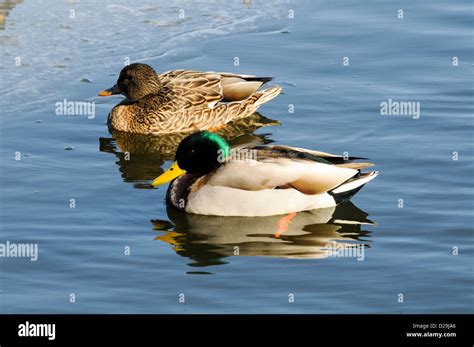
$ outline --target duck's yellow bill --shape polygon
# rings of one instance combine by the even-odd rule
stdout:
[[[152,186],[154,186],[155,187],[166,183],[186,173],[186,171],[181,169],[178,165],[178,163],[174,162],[170,168],[168,170],[158,177],[152,182]]]

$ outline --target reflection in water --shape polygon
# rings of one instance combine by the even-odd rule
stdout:
[[[118,159],[118,164],[124,181],[134,183],[135,187],[147,189],[151,188],[150,181],[164,172],[161,167],[166,160],[173,160],[177,148],[181,140],[189,134],[172,134],[156,136],[126,133],[111,131],[113,138],[99,138],[100,152],[106,152],[115,154]],[[216,132],[227,140],[231,146],[237,146],[253,144],[263,144],[273,142],[267,138],[268,134],[263,134],[257,135],[253,134],[256,130],[264,126],[279,125],[278,121],[272,120],[263,116],[257,113],[249,117],[229,123],[223,128]]]
[[[5,28],[6,17],[10,14],[9,13],[14,7],[22,2],[22,0],[2,0],[4,1],[0,1],[0,30],[4,30]]]
[[[152,220],[153,229],[161,233],[154,239],[169,243],[177,254],[189,258],[194,262],[190,266],[205,266],[225,264],[224,258],[234,255],[247,256],[266,256],[288,258],[325,258],[331,255],[332,246],[337,245],[337,249],[352,248],[364,249],[369,247],[364,237],[370,237],[370,232],[362,230],[362,226],[375,224],[367,218],[368,214],[359,209],[350,202],[332,208],[301,212],[286,216],[254,217],[221,217],[190,214],[181,212],[168,208],[168,217],[171,221]]]

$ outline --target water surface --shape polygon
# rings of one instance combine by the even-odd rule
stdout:
[[[167,1],[157,5],[154,1],[24,1],[1,2],[0,59],[1,240],[39,243],[39,260],[1,258],[0,311],[6,313],[182,313],[238,312],[243,313],[398,313],[473,312],[473,163],[472,4],[468,1],[393,2],[325,1]],[[237,125],[230,137],[234,143],[276,143],[369,157],[382,173],[349,203],[334,209],[299,213],[282,233],[278,217],[242,219],[184,215],[167,209],[163,203],[166,187],[148,190],[148,183],[171,163],[176,138],[149,139],[109,133],[106,124],[107,112],[121,99],[96,97],[98,91],[112,85],[126,62],[146,62],[159,71],[184,68],[276,76],[274,82],[283,86],[284,93],[261,108],[260,122]],[[421,117],[381,116],[379,103],[389,100],[421,102]],[[55,115],[56,103],[64,100],[96,102],[95,117]],[[329,257],[325,247],[333,242],[348,247],[364,247],[364,259],[353,257]],[[185,303],[178,302],[179,294],[185,294]]]

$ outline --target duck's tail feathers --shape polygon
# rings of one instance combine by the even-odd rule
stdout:
[[[333,196],[334,199],[337,205],[338,204],[345,202],[352,198],[363,186],[375,178],[380,173],[378,171],[374,171],[367,173],[362,173],[353,178],[348,180],[339,186],[327,193]]]
[[[257,108],[263,104],[271,100],[280,94],[280,93],[282,89],[280,86],[273,86],[271,87],[261,91],[257,91],[254,95],[255,99],[254,104],[255,108]]]
[[[255,81],[262,82],[262,85],[269,82],[269,81],[273,80],[274,77],[256,77],[253,76],[249,77],[243,77],[244,80],[251,82]]]

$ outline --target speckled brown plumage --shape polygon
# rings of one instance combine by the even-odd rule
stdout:
[[[169,160],[173,160],[177,148],[182,139],[189,135],[189,133],[171,133],[158,136],[137,134],[127,132],[111,131],[111,133],[116,142],[119,152],[126,152],[134,154],[148,154],[159,155],[162,159]],[[261,127],[268,126],[279,125],[280,123],[274,120],[269,119],[257,113],[255,113],[250,116],[243,119],[232,121],[222,128],[215,132],[232,144],[234,139],[246,137],[246,139],[252,139],[252,133]]]
[[[112,94],[121,93],[128,97],[113,108],[108,117],[108,123],[111,130],[143,134],[149,134],[182,133],[215,128],[231,121],[247,117],[253,114],[259,106],[277,96],[282,89],[277,85],[261,91],[256,90],[270,79],[250,76],[222,73],[193,71],[189,70],[176,70],[153,76],[154,70],[146,64],[133,64],[123,69],[116,85],[112,89],[116,91]],[[134,93],[139,96],[134,97]]]

